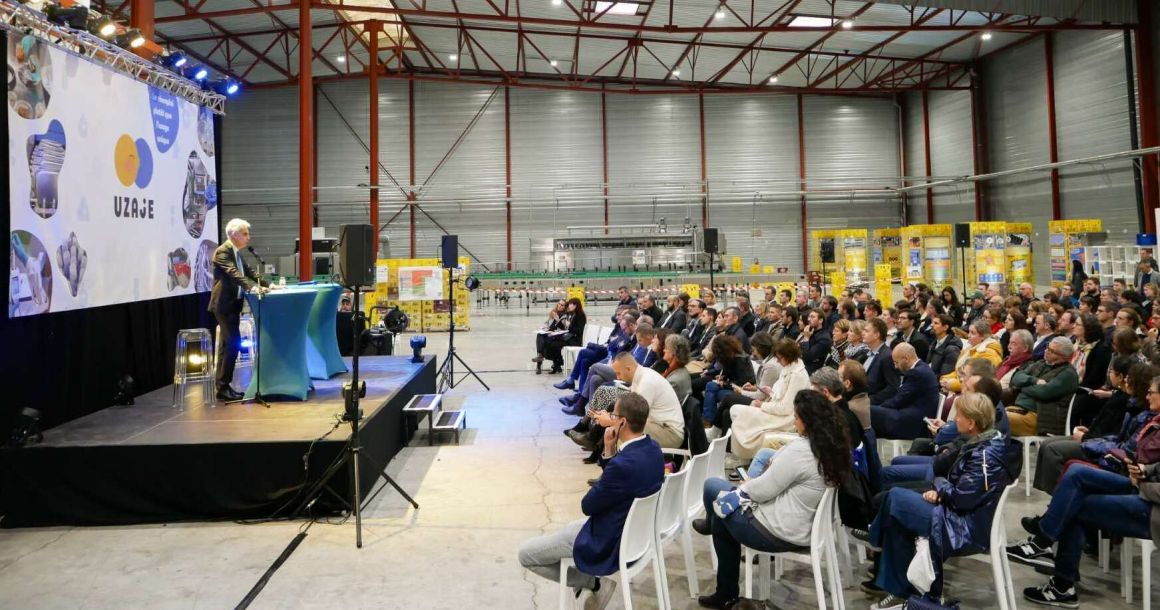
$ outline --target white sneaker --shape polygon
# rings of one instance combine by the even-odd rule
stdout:
[[[599,578],[600,588],[597,592],[591,592],[588,598],[584,600],[584,610],[602,610],[608,605],[612,598],[617,585],[617,581],[606,578]]]

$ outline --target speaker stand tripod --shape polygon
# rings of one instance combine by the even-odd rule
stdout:
[[[468,364],[457,354],[454,341],[455,333],[455,297],[453,289],[456,281],[454,277],[454,269],[448,268],[447,273],[448,280],[447,287],[447,296],[449,304],[449,345],[447,354],[437,374],[438,380],[438,392],[442,393],[449,389],[453,389],[469,377],[474,377],[489,392],[490,388]],[[467,372],[460,380],[456,381],[455,376],[455,364],[457,360]]]

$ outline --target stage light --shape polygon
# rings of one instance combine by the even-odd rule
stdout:
[[[237,82],[232,79],[226,78],[220,78],[214,80],[210,86],[211,90],[223,95],[232,96],[238,92],[239,86]]]
[[[480,285],[480,281],[473,276],[469,276],[465,278],[463,283],[465,288],[469,291],[473,291],[477,289]]]
[[[138,29],[132,28],[118,35],[113,38],[114,43],[121,47],[135,49],[140,47],[145,44],[146,40]]]
[[[250,339],[243,339],[240,344],[242,348],[244,348],[249,349],[253,347],[253,341]]]
[[[987,31],[983,32],[981,36],[982,40],[987,41],[991,40],[993,36],[991,32],[985,32]]]
[[[10,437],[6,445],[12,447],[21,447],[31,444],[40,443],[43,439],[43,435],[40,429],[40,411],[30,407],[25,407],[21,411]]]
[[[103,38],[108,39],[112,37],[116,32],[116,24],[112,18],[106,15],[98,17],[89,24],[89,31],[94,34]]]
[[[412,363],[420,363],[423,361],[423,357],[421,353],[422,349],[426,346],[426,338],[422,335],[415,335],[410,340],[410,345],[413,351],[413,356],[411,360]]]
[[[209,72],[207,68],[200,65],[192,67],[189,71],[189,77],[196,81],[203,81],[208,78]]]
[[[187,64],[188,60],[186,56],[179,52],[172,52],[162,57],[161,62],[164,67],[175,70],[175,71],[181,68]]]
[[[68,8],[64,8],[58,5],[50,5],[45,10],[45,14],[49,21],[55,24],[81,30],[86,29],[89,13],[88,8],[79,5]]]
[[[134,404],[135,388],[135,381],[131,376],[126,374],[121,377],[117,383],[117,391],[113,399],[113,404],[119,406],[130,406]]]
[[[400,334],[406,330],[409,325],[409,318],[406,313],[402,311],[396,306],[385,315],[383,322],[385,329],[393,334]]]

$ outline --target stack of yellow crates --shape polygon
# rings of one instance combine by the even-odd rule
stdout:
[[[379,259],[377,263],[380,278],[385,267],[387,282],[376,283],[375,290],[367,297],[368,317],[372,323],[376,323],[384,310],[373,307],[379,305],[389,308],[397,307],[409,317],[411,330],[418,332],[439,331],[446,331],[450,329],[449,302],[426,300],[427,301],[399,300],[399,269],[411,267],[440,267],[441,261],[437,258],[420,258],[416,259]],[[455,312],[455,324],[457,330],[470,330],[470,292],[458,281],[454,287],[453,293]],[[464,279],[469,273],[470,261],[468,257],[460,257],[459,262],[464,271],[458,272]],[[442,284],[445,290],[447,279],[447,270],[442,270]]]

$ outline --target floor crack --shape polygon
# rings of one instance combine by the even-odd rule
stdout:
[[[73,530],[62,530],[58,535],[38,546],[18,556],[0,563],[0,570],[1,570],[20,561],[25,558],[37,553],[56,543]]]

